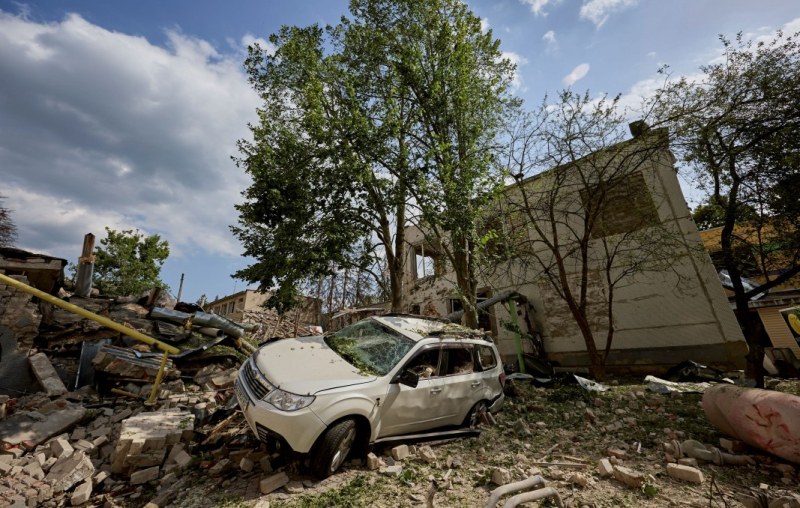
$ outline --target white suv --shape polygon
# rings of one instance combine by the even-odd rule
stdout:
[[[439,320],[406,315],[387,315],[369,318],[324,336],[291,338],[274,341],[262,347],[241,367],[236,384],[236,394],[248,424],[260,439],[302,454],[309,454],[312,471],[322,479],[335,472],[353,450],[365,451],[368,445],[392,440],[422,438],[421,434],[435,429],[444,430],[474,426],[478,414],[484,410],[496,411],[502,405],[504,374],[496,347],[483,333]]]

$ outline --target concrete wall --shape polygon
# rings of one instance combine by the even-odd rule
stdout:
[[[688,359],[726,367],[743,367],[747,349],[740,330],[694,224],[679,185],[671,152],[664,149],[651,154],[647,163],[637,168],[649,190],[658,221],[674,232],[671,247],[675,260],[671,267],[639,273],[633,282],[616,288],[614,300],[614,336],[608,366],[619,369],[658,371]],[[527,297],[532,305],[527,317],[531,327],[540,331],[549,358],[562,365],[572,367],[588,365],[585,342],[568,308],[549,283],[531,264],[532,250],[528,257],[523,254],[481,278],[482,284],[491,295],[507,289],[515,289]],[[409,249],[406,265],[406,300],[411,308],[434,308],[441,316],[449,313],[448,298],[456,298],[454,275],[446,270],[435,277],[416,279],[414,249]],[[607,290],[603,271],[598,268],[589,278],[589,313],[598,348],[605,348]],[[493,309],[493,328],[501,353],[509,357],[515,353],[514,337],[502,324],[511,320],[506,308],[498,304]],[[409,228],[407,238],[411,245],[424,244],[424,236],[418,228]],[[547,186],[552,173],[547,173],[525,185]],[[508,188],[505,199],[515,200],[515,188]],[[644,233],[631,242],[647,242],[647,228]],[[614,269],[623,271],[627,265],[618,262]],[[524,331],[528,326],[521,312],[520,321]],[[599,239],[594,239],[591,249],[599,249]],[[536,236],[528,223],[525,234]],[[633,249],[643,247],[640,243],[626,246]],[[620,213],[636,213],[623,207]],[[546,256],[547,252],[540,249],[535,254]],[[427,251],[433,250],[433,245],[426,245]],[[578,270],[578,263],[573,263],[573,270]]]

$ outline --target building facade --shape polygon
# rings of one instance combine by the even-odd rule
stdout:
[[[672,261],[668,269],[651,268],[636,274],[629,283],[614,288],[613,309],[614,336],[606,365],[609,370],[656,372],[688,360],[729,368],[743,368],[747,348],[740,329],[694,223],[678,182],[674,157],[667,147],[666,134],[662,133],[660,148],[648,152],[646,160],[636,166],[636,170],[623,176],[627,179],[620,194],[608,198],[608,212],[603,214],[602,234],[592,235],[589,255],[600,252],[608,239],[618,239],[636,228],[638,233],[626,249],[654,249],[646,234],[657,226],[668,226],[674,233]],[[517,326],[526,336],[536,338],[543,347],[549,360],[561,366],[571,368],[589,366],[585,341],[568,307],[532,260],[547,257],[546,251],[520,249],[513,258],[480,277],[479,301],[510,290],[525,296],[516,307],[498,304],[480,316],[481,327],[493,334],[502,354],[509,360],[515,355]],[[410,246],[406,260],[405,299],[411,312],[443,316],[460,309],[461,303],[455,290],[455,276],[433,241],[419,227],[411,227],[405,233]],[[589,316],[599,350],[604,349],[608,310],[604,272],[597,266],[588,271]],[[557,185],[568,185],[580,172],[567,167],[552,170],[507,188],[503,199],[506,204],[518,200],[521,186],[532,189],[548,189],[556,178],[564,179]],[[537,233],[525,216],[504,215],[503,231],[515,231],[527,240],[535,240]],[[577,210],[593,196],[576,191],[567,206]],[[624,256],[619,256],[609,273],[619,273],[630,268]],[[580,265],[568,257],[569,276],[578,278]],[[530,249],[541,249],[541,242],[529,241]],[[566,219],[558,228],[575,226]],[[526,349],[532,350],[533,342],[523,341]]]

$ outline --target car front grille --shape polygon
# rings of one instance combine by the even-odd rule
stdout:
[[[257,370],[251,358],[244,365],[239,375],[239,379],[252,394],[259,400],[264,398],[271,390],[271,388],[261,374]]]

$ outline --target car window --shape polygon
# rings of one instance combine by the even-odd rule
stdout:
[[[492,369],[497,365],[497,361],[492,348],[490,346],[486,346],[479,345],[477,348],[477,354],[480,366],[484,370]]]
[[[406,368],[416,373],[421,379],[425,379],[438,376],[440,360],[440,347],[435,347],[423,350],[412,358],[407,365]]]
[[[472,373],[474,369],[473,348],[471,344],[465,344],[454,347],[449,347],[444,350],[444,360],[446,357],[446,365],[442,370],[444,375],[455,375]]]
[[[414,345],[413,341],[402,335],[373,321],[367,320],[346,327],[325,337],[326,344],[344,359],[366,374],[385,375],[409,352]]]

